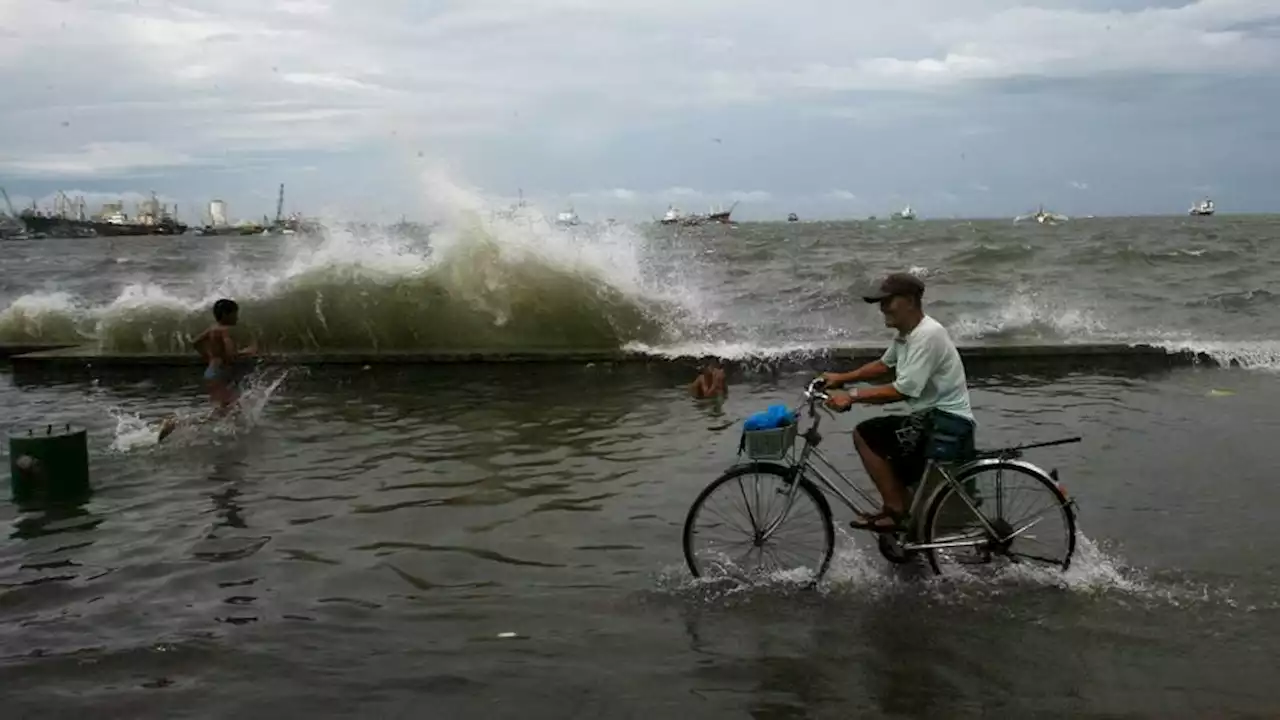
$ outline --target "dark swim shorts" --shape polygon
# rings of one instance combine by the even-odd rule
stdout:
[[[873,452],[889,460],[899,480],[907,486],[914,485],[922,478],[927,458],[943,462],[967,460],[974,454],[974,424],[966,418],[942,411],[930,410],[908,415],[893,415],[871,418],[858,424],[855,429]]]

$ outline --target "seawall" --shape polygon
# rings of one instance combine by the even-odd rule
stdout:
[[[1107,344],[1042,344],[1034,345],[967,345],[959,348],[970,373],[1049,371],[1055,373],[1101,371],[1141,372],[1198,364],[1218,365],[1216,361],[1200,352],[1170,350],[1150,345]],[[510,351],[336,351],[265,354],[259,359],[266,364],[317,367],[487,364],[588,365],[615,364],[684,367],[694,367],[700,358],[615,350],[575,350],[558,349]],[[169,354],[103,352],[91,347],[62,347],[0,346],[0,358],[5,358],[15,371],[62,371],[150,369],[190,367],[202,363],[195,353]],[[784,354],[751,356],[725,359],[724,364],[731,369],[785,370],[842,367],[879,358],[884,346],[863,345],[822,348]]]

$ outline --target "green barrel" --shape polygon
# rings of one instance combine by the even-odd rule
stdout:
[[[49,426],[9,436],[12,501],[20,505],[33,504],[75,502],[85,499],[90,493],[87,435],[86,429],[69,426]]]

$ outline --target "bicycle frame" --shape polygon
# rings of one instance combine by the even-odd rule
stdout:
[[[943,463],[928,458],[917,486],[922,490],[913,497],[910,515],[917,518],[940,494],[950,487],[978,520],[985,532],[940,542],[922,543],[909,540],[901,543],[902,550],[909,551],[981,546],[993,541],[1006,542],[1026,532],[1040,522],[1039,515],[1005,535],[998,532],[955,478],[975,468],[1012,463],[1055,484],[1056,480],[1037,466],[1017,459],[1023,449],[1079,442],[1079,437],[1020,446],[980,454],[974,459],[961,464],[952,474]],[[811,385],[806,393],[812,425],[800,435],[805,441],[799,456],[789,466],[796,477],[787,494],[786,503],[778,517],[761,534],[761,541],[769,538],[788,517],[800,485],[799,479],[807,477],[829,494],[833,495],[855,514],[867,514],[856,501],[846,495],[815,461],[819,462],[874,509],[876,501],[833,464],[818,448],[822,438],[818,431],[822,419],[815,408],[816,401],[826,399],[825,393],[816,393]],[[924,492],[930,475],[936,471],[943,479],[931,492]],[[917,536],[919,528],[914,521],[908,531],[908,536]],[[997,496],[997,506],[1003,502]],[[1069,499],[1068,508],[1075,503]],[[795,413],[800,416],[800,407]]]

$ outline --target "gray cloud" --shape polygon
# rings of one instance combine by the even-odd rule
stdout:
[[[670,203],[741,203],[743,216],[772,217],[801,206],[809,213],[882,214],[910,201],[925,214],[1004,214],[1043,202],[1068,212],[1179,211],[1199,186],[1230,194],[1219,206],[1258,209],[1268,200],[1254,184],[1275,181],[1274,130],[1257,115],[1277,110],[1280,5],[1272,0],[1205,0],[1180,4],[1118,0],[1044,1],[1037,8],[1005,0],[936,0],[895,4],[702,0],[455,0],[427,4],[398,0],[369,5],[338,0],[134,2],[83,0],[71,3],[0,0],[0,73],[7,99],[0,111],[0,179],[12,192],[39,196],[55,185],[115,184],[94,192],[159,190],[198,204],[216,194],[259,213],[270,208],[276,182],[287,182],[299,207],[357,214],[418,211],[422,165],[439,162],[501,196],[520,188],[547,202],[649,218]]]

